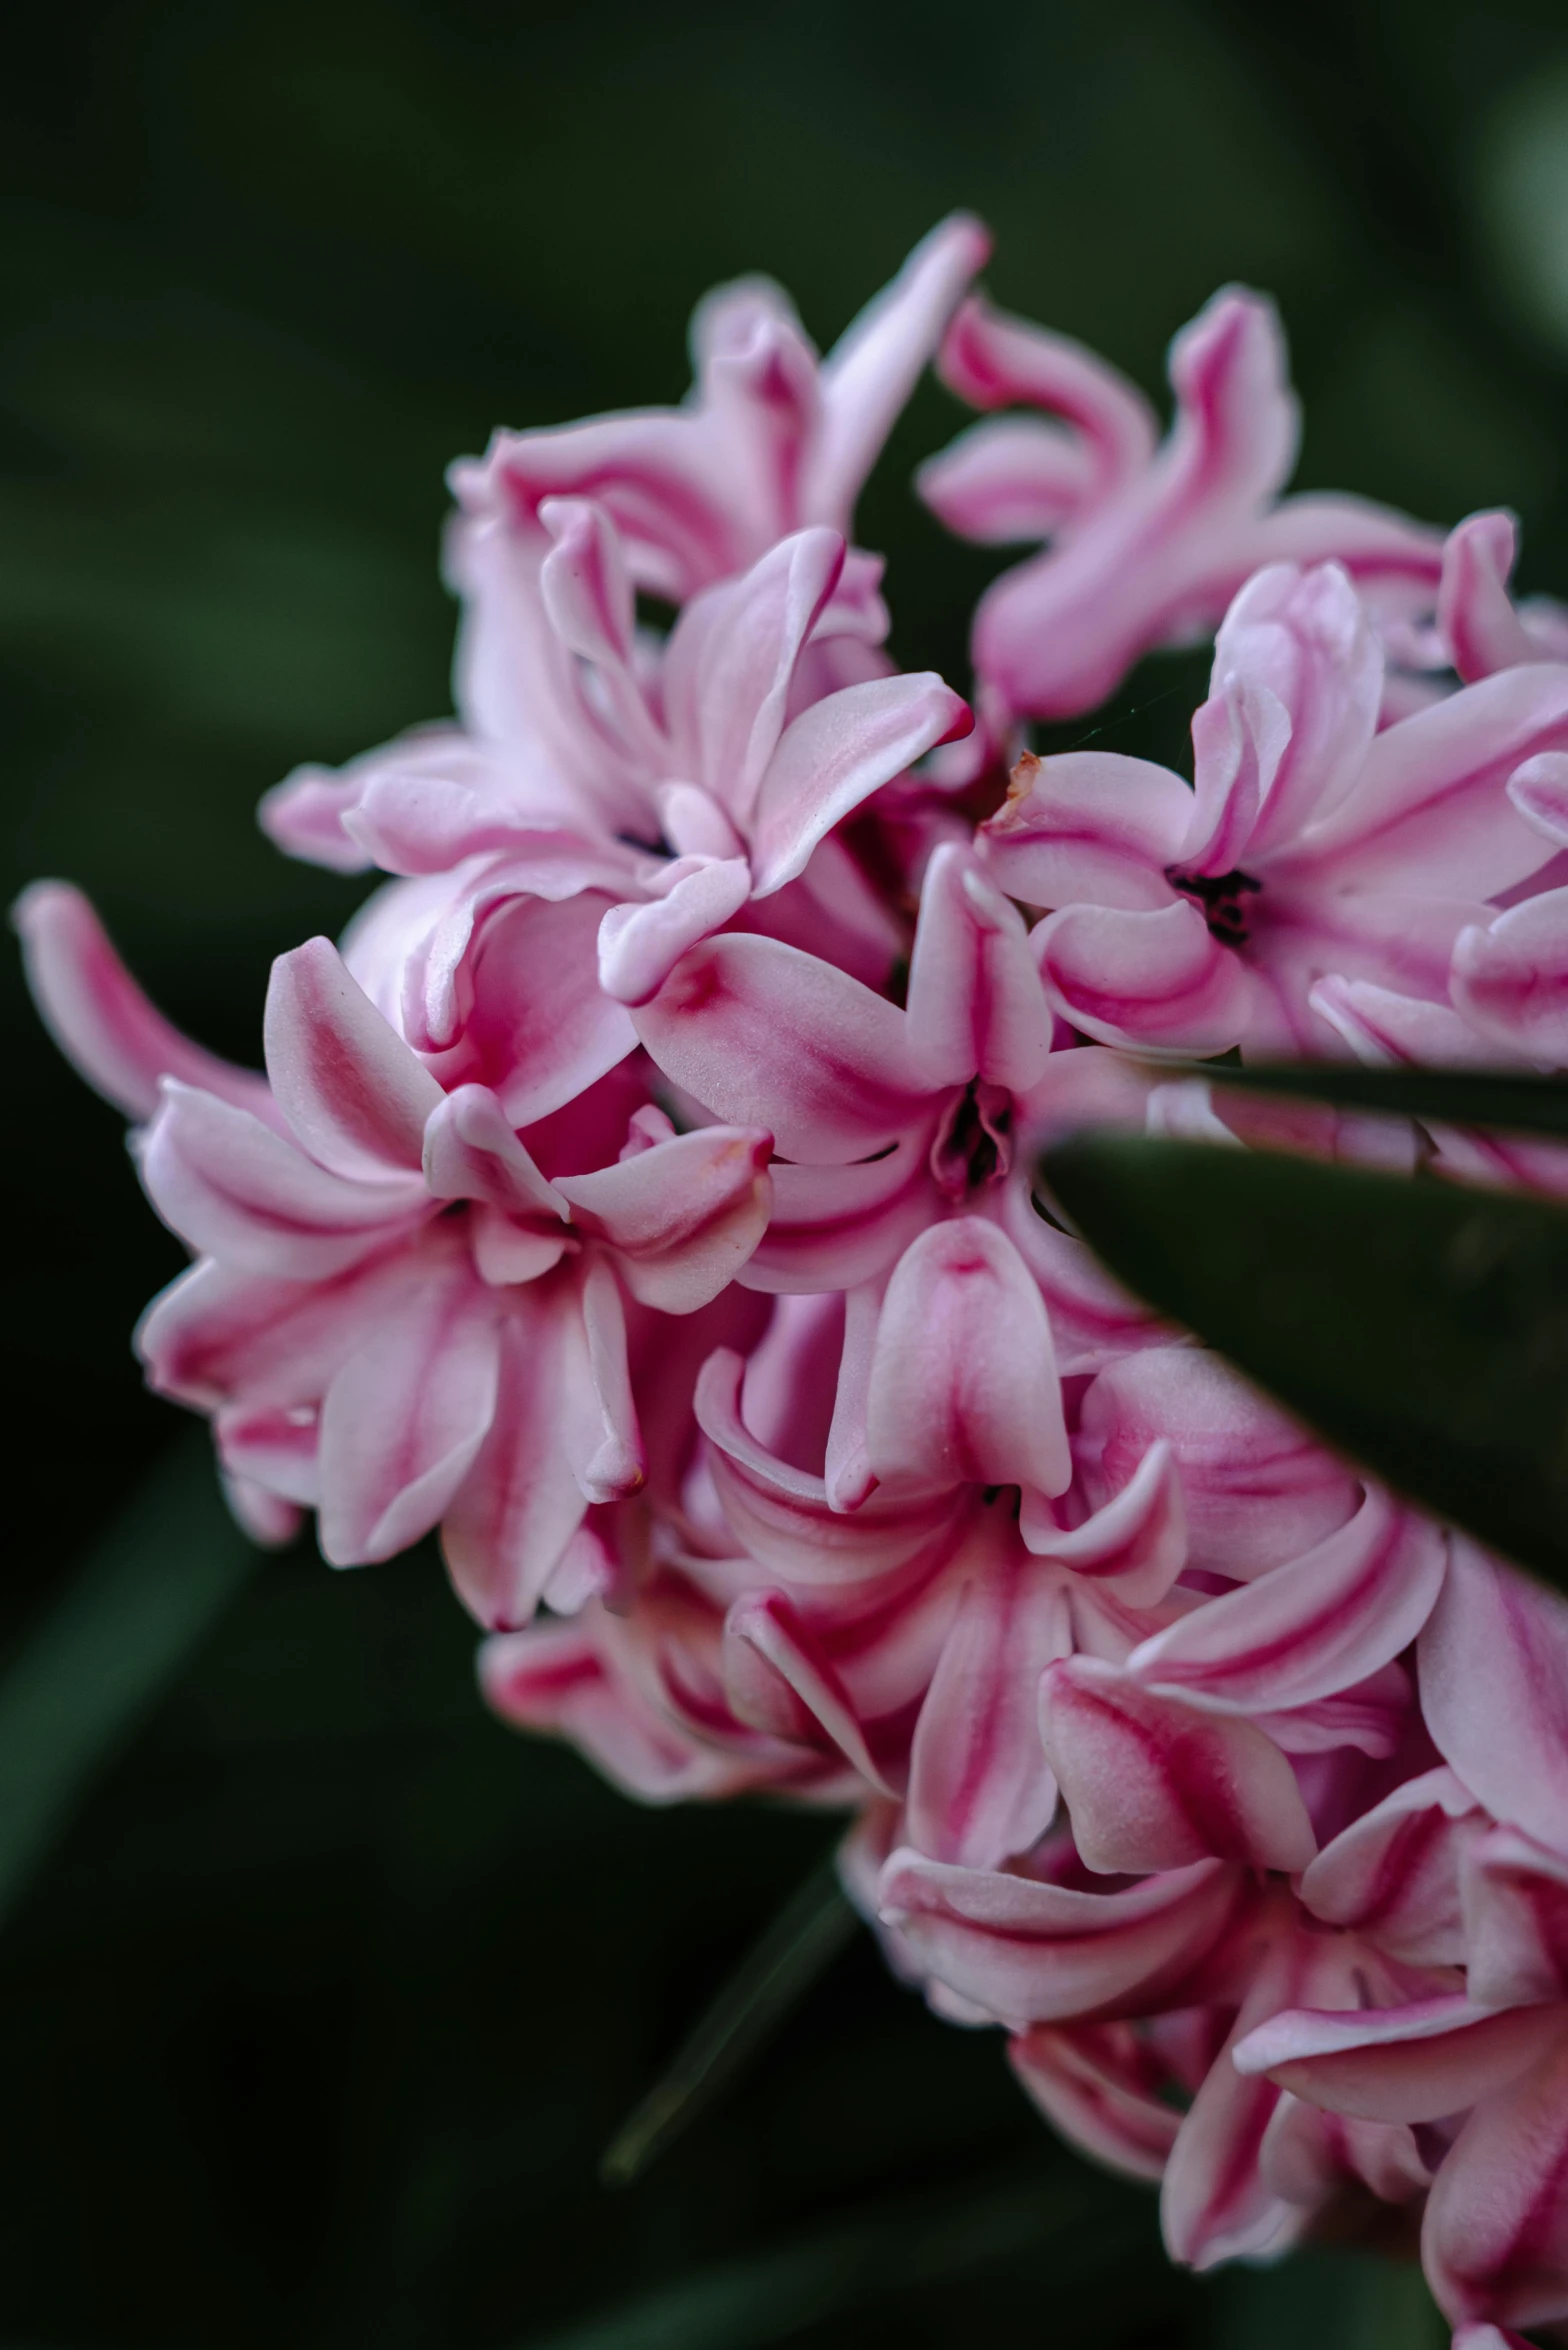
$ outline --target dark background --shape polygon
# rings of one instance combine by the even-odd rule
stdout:
[[[1194,0],[752,5],[506,9],[460,0],[63,4],[14,12],[0,33],[0,654],[5,892],[44,872],[85,884],[153,993],[205,1041],[252,1060],[270,956],[349,912],[358,887],[282,861],[253,828],[256,796],[301,758],[340,759],[446,707],[452,616],[435,572],[446,460],[516,426],[682,393],[686,313],[707,285],[749,268],[775,273],[825,343],[941,212],[967,203],[998,231],[994,292],[1160,386],[1164,343],[1222,280],[1241,277],[1280,298],[1308,417],[1300,482],[1368,491],[1444,522],[1483,502],[1520,509],[1526,586],[1568,586],[1568,34],[1560,7],[1509,0],[1322,0],[1308,11]],[[828,1824],[757,1806],[648,1815],[605,1791],[573,1757],[506,1736],[472,1697],[471,1636],[430,1555],[334,1577],[305,1545],[257,1572],[65,1829],[0,1934],[0,2345],[463,2345],[1019,2344],[1415,2345],[1431,2321],[1397,2276],[1349,2254],[1196,2287],[1164,2271],[1147,2196],[1083,2183],[1010,2087],[996,2039],[937,2026],[860,1945],[819,1986],[742,2088],[629,2193],[597,2187],[597,2150],[828,1837]],[[53,1057],[8,963],[5,1307],[12,1458],[0,1642],[16,1658],[177,1424],[140,1390],[127,1330],[181,1256],[141,1202],[114,1117]],[[992,561],[947,544],[906,494],[909,469],[963,419],[927,384],[862,507],[861,539],[889,552],[898,653],[962,679],[965,618]],[[1123,748],[1178,747],[1181,698],[1117,726]],[[833,2275],[796,2305],[779,2281],[821,2257]],[[1121,697],[1130,711],[1166,681],[1157,664]],[[1037,2197],[1039,2241],[1005,2217]]]

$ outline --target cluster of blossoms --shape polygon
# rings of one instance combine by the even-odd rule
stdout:
[[[1004,2026],[1021,2080],[1054,2124],[1104,2162],[1162,2183],[1166,2242],[1182,2262],[1270,2256],[1329,2226],[1411,2241],[1467,2346],[1568,2315],[1568,1608],[1368,1484],[1111,1283],[1031,1184],[1038,1140],[1096,1120],[1568,1190],[1562,1153],[1220,1097],[1158,1057],[1305,1054],[1568,1066],[1568,614],[1511,598],[1512,523],[1486,513],[1441,536],[1363,501],[1282,495],[1297,431],[1276,319],[1255,295],[1223,291],[1172,346],[1173,425],[1078,345],[996,313],[969,291],[987,241],[962,217],[938,228],[824,360],[770,283],[724,288],[698,310],[688,403],[515,434],[455,470],[449,571],[463,604],[455,721],[278,787],[261,821],[289,854],[387,875],[336,947],[319,937],[277,960],[265,1012],[265,1077],[218,1061],[174,1032],[136,990],[76,892],[39,883],[18,912],[39,1004],[68,1054],[130,1116],[144,1186],[196,1262],[146,1313],[137,1345],[157,1390],[209,1415],[233,1506],[261,1539],[286,1539],[308,1509],[333,1563],[383,1560],[436,1527],[456,1591],[484,1627],[483,1688],[503,1717],[572,1738],[616,1783],[653,1802],[764,1791],[856,1811],[844,1874],[898,1969],[952,2020]],[[922,471],[921,495],[961,535],[1038,547],[987,590],[975,619],[975,703],[889,659],[878,561],[852,544],[854,496],[920,371],[990,415]],[[1096,748],[1036,759],[1023,729],[1097,705],[1146,652],[1215,637],[1212,689],[1193,720],[1194,780]]]

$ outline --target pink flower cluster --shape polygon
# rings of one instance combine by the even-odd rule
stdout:
[[[38,1003],[69,1055],[129,1116],[147,1194],[196,1260],[145,1315],[136,1342],[155,1388],[209,1416],[233,1505],[261,1539],[285,1539],[307,1509],[334,1564],[383,1560],[435,1528],[459,1595],[485,1628],[484,1690],[508,1720],[571,1737],[616,1783],[653,1802],[764,1789],[858,1812],[845,1874],[897,1966],[954,2020],[1005,2027],[1023,2084],[1069,2138],[1163,2189],[1167,2243],[1182,2262],[1276,2254],[1331,2220],[1410,2234],[1466,2343],[1568,2314],[1568,1610],[1364,1482],[1109,1281],[1030,1181],[1038,1139],[1093,1120],[1413,1164],[1412,1134],[1281,1105],[1235,1112],[1150,1057],[1297,1053],[1568,1065],[1568,620],[1509,596],[1513,525],[1491,513],[1439,536],[1364,502],[1282,495],[1297,432],[1277,322],[1257,296],[1224,291],[1172,346],[1175,421],[1163,439],[1141,394],[1077,345],[996,314],[968,292],[987,239],[961,217],[940,226],[823,360],[771,284],[724,288],[698,310],[689,402],[514,435],[454,471],[459,718],[269,794],[261,820],[288,853],[386,876],[336,947],[320,937],[278,958],[265,1010],[265,1077],[219,1062],[172,1031],[133,986],[79,894],[39,883],[18,911]],[[914,380],[929,360],[986,418],[922,471],[922,495],[965,536],[1040,544],[980,601],[975,704],[890,660],[878,560],[852,544],[854,498]],[[1194,780],[1099,749],[1035,759],[1023,726],[1089,709],[1150,649],[1215,635],[1212,689],[1193,720]],[[1564,1186],[1561,1157],[1440,1133],[1423,1147],[1447,1173]]]

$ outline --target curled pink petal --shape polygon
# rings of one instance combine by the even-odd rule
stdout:
[[[1343,1829],[1315,1858],[1301,1879],[1301,1898],[1311,1912],[1330,1924],[1356,1930],[1396,1957],[1418,1964],[1453,1965],[1464,1959],[1465,1931],[1461,1908],[1461,1868],[1465,1850],[1484,1830],[1487,1823],[1469,1793],[1445,1766],[1407,1781]]]
[[[1315,1856],[1316,1840],[1290,1764],[1276,1746],[1249,1722],[1203,1713],[1179,1700],[1151,1693],[1100,1660],[1083,1657],[1052,1664],[1041,1684],[1041,1735],[1070,1812],[1078,1850],[1089,1868],[1108,1874],[1180,1868],[1208,1855],[1267,1869],[1300,1870]]]
[[[1172,888],[1165,872],[1178,858],[1193,815],[1193,796],[1176,775],[1151,763],[1112,753],[1083,751],[1040,760],[1027,753],[1014,770],[1006,803],[980,830],[980,850],[998,883],[1010,896],[1043,908],[1058,908],[1076,901],[1133,911],[1156,911],[1172,903]]]
[[[658,1144],[617,1165],[579,1176],[561,1178],[556,1188],[570,1205],[577,1225],[614,1247],[629,1290],[644,1303],[670,1313],[692,1312],[716,1296],[745,1264],[767,1224],[771,1203],[770,1136],[753,1130],[711,1127]]]
[[[1509,596],[1508,583],[1516,555],[1517,532],[1513,516],[1497,510],[1471,515],[1451,532],[1445,544],[1436,622],[1459,676],[1468,682],[1540,656]]]
[[[1159,911],[1130,911],[1091,905],[1070,905],[1047,917],[1032,936],[1047,999],[1066,1021],[1102,1043],[1210,1055],[1231,1048],[1246,1034],[1252,1015],[1252,980],[1239,960],[1214,940],[1201,914],[1188,902],[1171,902]]]
[[[1486,929],[1475,925],[1461,932],[1454,949],[1450,991],[1457,1011],[1494,1047],[1553,1068],[1568,1065],[1568,888],[1543,892],[1498,916]]]
[[[1187,1534],[1180,1480],[1169,1444],[1162,1439],[1151,1445],[1128,1484],[1072,1531],[1061,1530],[1026,1493],[1020,1520],[1020,1535],[1030,1551],[1078,1574],[1114,1583],[1119,1597],[1133,1605],[1150,1607],[1162,1599],[1187,1562]]]
[[[1558,2319],[1568,2299],[1568,2040],[1557,2009],[1558,2030],[1499,2094],[1484,2099],[1468,2117],[1440,2170],[1429,2200],[1422,2235],[1422,2263],[1437,2301],[1451,2319],[1531,2327]],[[1530,2022],[1555,2013],[1552,2009],[1522,2009],[1497,2020],[1499,2029],[1513,2022],[1523,2038]]]
[[[1126,2176],[1153,2181],[1161,2179],[1182,2118],[1161,2093],[1164,2084],[1130,2025],[1114,2023],[1093,2025],[1034,2026],[1009,2042],[1009,2059],[1025,2089],[1056,2129],[1097,2161]]]
[[[648,903],[616,905],[603,915],[598,936],[598,983],[607,996],[632,1008],[644,1005],[657,995],[686,951],[718,929],[745,903],[752,886],[750,869],[743,858],[695,861],[663,896]]]
[[[1496,2006],[1568,2000],[1568,1858],[1505,1824],[1470,1840],[1463,1854],[1461,1879],[1469,1996],[1483,2004]]]
[[[328,941],[320,937],[276,959],[268,992],[265,1026],[268,1069],[276,1099],[302,1143],[322,1165],[343,1176],[381,1180],[421,1164],[425,1124],[442,1099],[441,1090],[415,1055],[371,1004]]]
[[[1536,2064],[1562,2030],[1561,2019],[1549,2006],[1493,2010],[1476,2007],[1460,1992],[1400,2007],[1359,2009],[1347,2012],[1306,2009],[1284,2010],[1254,2028],[1232,2052],[1236,2069],[1247,2076],[1265,2074],[1306,2101],[1372,2121],[1425,2121],[1460,2112]]]

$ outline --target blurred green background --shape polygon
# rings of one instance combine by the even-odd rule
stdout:
[[[42,872],[84,883],[154,994],[208,1043],[252,1059],[270,956],[350,911],[357,887],[281,861],[253,828],[256,796],[301,758],[340,759],[446,707],[452,615],[435,573],[444,462],[513,426],[682,393],[686,313],[711,282],[767,268],[826,342],[938,215],[967,203],[995,226],[997,296],[1096,345],[1155,389],[1168,336],[1227,277],[1269,288],[1283,304],[1308,417],[1301,482],[1365,490],[1444,522],[1483,502],[1522,512],[1525,585],[1568,587],[1568,28],[1558,7],[1518,0],[1336,0],[1271,12],[1230,0],[993,0],[509,9],[466,0],[56,3],[0,30],[0,600],[6,893]],[[430,1555],[334,1577],[305,1545],[250,1574],[72,1812],[34,1824],[38,1863],[0,1918],[0,2345],[517,2346],[739,2350],[741,2345],[1415,2344],[1435,2337],[1407,2275],[1350,2252],[1198,2285],[1165,2272],[1149,2197],[1099,2180],[1055,2151],[1010,2084],[996,2037],[936,2025],[861,1943],[819,1985],[739,2090],[629,2192],[596,2184],[597,2153],[763,1924],[829,1842],[829,1824],[761,1807],[648,1815],[605,1791],[573,1757],[504,1735],[472,1697],[471,1637]],[[112,1580],[128,1538],[114,1516],[151,1470],[179,1493],[167,1540],[223,1546],[170,1451],[178,1416],[142,1396],[126,1334],[181,1255],[143,1206],[113,1117],[55,1059],[8,963],[9,1209],[3,1278],[15,1507],[0,1612],[0,1862],[17,1778],[17,1694],[91,1725],[111,1711],[121,1634],[58,1649],[56,1607],[88,1554]],[[926,385],[862,508],[862,540],[889,553],[898,652],[961,679],[967,609],[993,562],[947,544],[906,495],[908,472],[962,417]],[[1119,728],[1124,748],[1178,746],[1182,697]]]

